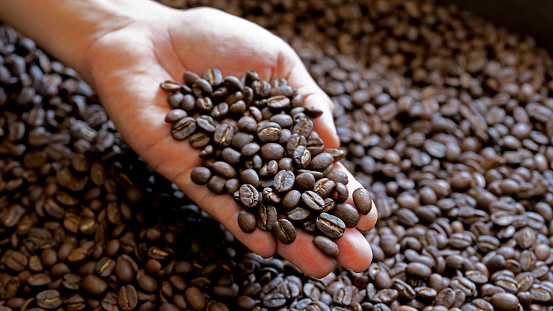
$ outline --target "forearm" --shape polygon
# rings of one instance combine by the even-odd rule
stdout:
[[[153,10],[157,10],[159,5],[148,0],[0,0],[0,20],[12,26],[32,39],[52,55],[75,69],[88,80],[88,70],[86,60],[86,54],[88,49],[93,42],[104,34],[121,28],[138,19],[150,17]]]

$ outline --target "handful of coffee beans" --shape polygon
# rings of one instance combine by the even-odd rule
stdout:
[[[323,141],[314,130],[314,118],[322,116],[322,111],[313,107],[303,107],[303,97],[283,79],[275,79],[269,82],[260,79],[256,72],[248,71],[243,79],[233,76],[224,77],[219,69],[208,69],[201,76],[189,71],[183,74],[184,83],[166,81],[160,84],[161,89],[170,93],[167,100],[173,110],[167,114],[165,120],[172,123],[171,134],[177,140],[188,139],[191,146],[201,150],[199,156],[205,159],[204,166],[192,169],[191,178],[197,184],[206,184],[209,189],[217,194],[228,193],[234,196],[235,201],[245,208],[238,216],[239,227],[246,233],[252,233],[258,226],[261,230],[272,231],[281,243],[288,244],[295,240],[297,227],[315,235],[314,244],[328,256],[335,257],[339,254],[338,246],[331,240],[341,237],[347,227],[355,227],[359,221],[361,214],[368,214],[372,206],[370,194],[366,189],[359,188],[353,194],[355,206],[346,203],[349,193],[347,188],[348,178],[345,173],[333,170],[333,163],[342,160],[346,153],[340,149],[325,149]]]

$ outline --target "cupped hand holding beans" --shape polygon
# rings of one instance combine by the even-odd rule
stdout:
[[[239,228],[237,218],[242,208],[229,194],[215,194],[206,187],[192,182],[190,176],[192,169],[203,164],[198,150],[192,147],[190,139],[181,142],[168,135],[172,126],[164,121],[169,109],[166,93],[159,89],[160,80],[182,81],[182,73],[186,71],[201,73],[210,68],[219,68],[224,76],[243,76],[246,69],[257,72],[261,80],[270,81],[276,78],[283,78],[304,97],[305,106],[318,108],[324,112],[320,118],[315,118],[315,129],[327,148],[339,148],[339,143],[332,116],[332,103],[311,78],[293,49],[271,33],[254,24],[222,12],[207,8],[176,11],[148,1],[108,1],[100,0],[80,1],[58,0],[56,5],[45,4],[40,1],[27,1],[23,3],[4,3],[0,0],[3,9],[0,18],[17,27],[62,61],[75,68],[97,91],[108,114],[128,144],[152,167],[177,185],[206,212],[221,223],[238,239],[253,251],[265,257],[278,253],[309,275],[322,278],[333,269],[333,259],[322,252],[314,245],[312,235],[299,229],[294,243],[282,245],[271,232],[257,229],[248,234]],[[368,267],[372,259],[370,246],[361,232],[370,230],[376,222],[376,207],[366,215],[362,215],[355,228],[347,228],[341,237],[335,241],[340,251],[335,260],[348,269],[361,272]],[[362,187],[338,162],[333,170],[344,172],[349,178],[347,203],[354,204],[353,191]],[[197,104],[207,109],[210,103],[205,101]],[[194,139],[194,144],[201,144],[202,136]],[[209,121],[202,125],[209,129]]]

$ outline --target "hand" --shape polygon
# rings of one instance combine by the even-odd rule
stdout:
[[[277,241],[271,233],[257,229],[251,234],[243,233],[237,224],[237,214],[242,208],[228,195],[217,195],[209,191],[207,187],[194,184],[189,177],[191,169],[202,164],[197,150],[190,147],[187,141],[175,141],[170,134],[170,124],[164,123],[164,116],[170,109],[166,101],[167,95],[158,88],[161,81],[168,80],[182,81],[182,73],[188,70],[201,74],[207,68],[219,68],[224,76],[233,75],[240,77],[248,70],[255,70],[264,81],[282,76],[306,98],[305,105],[318,107],[324,111],[323,117],[318,120],[316,128],[327,147],[337,148],[339,144],[331,112],[332,103],[310,77],[299,58],[289,46],[271,33],[252,23],[217,10],[204,8],[178,11],[153,4],[148,17],[117,24],[117,29],[105,31],[91,43],[85,55],[90,81],[100,96],[106,110],[127,143],[157,171],[176,184],[205,211],[222,224],[238,239],[249,248],[261,256],[268,257],[277,252],[310,276],[323,277],[333,269],[333,260],[322,253],[312,243],[313,236],[300,231],[295,242],[286,246]],[[372,228],[376,220],[376,207],[370,214],[362,217],[357,229],[347,229],[343,237],[337,240],[341,253],[336,259],[343,267],[356,271],[364,271],[373,259],[369,244],[361,233]],[[348,186],[350,193],[362,186],[349,174],[350,182]],[[340,164],[336,169],[345,170]]]

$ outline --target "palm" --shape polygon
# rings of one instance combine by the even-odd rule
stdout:
[[[178,185],[186,194],[215,219],[223,224],[232,234],[253,251],[263,256],[270,256],[276,251],[308,274],[321,277],[331,271],[334,262],[314,247],[311,236],[300,232],[296,241],[289,245],[278,244],[271,233],[258,230],[250,234],[243,233],[238,227],[236,217],[241,208],[227,195],[216,195],[190,181],[190,170],[202,163],[197,155],[198,151],[190,147],[188,143],[176,141],[169,134],[170,125],[164,122],[164,116],[170,109],[166,102],[166,94],[159,90],[159,82],[170,79],[180,81],[183,72],[189,70],[200,73],[209,68],[218,68],[226,75],[242,76],[247,69],[257,71],[262,79],[268,80],[277,77],[284,77],[316,106],[323,95],[305,72],[298,59],[288,46],[264,30],[240,19],[210,10],[190,10],[183,13],[171,11],[163,12],[168,16],[162,21],[145,21],[129,25],[99,38],[90,49],[88,55],[91,65],[92,82],[100,95],[107,111],[120,132],[133,149],[161,174]],[[370,248],[362,235],[356,229],[350,229],[339,242],[341,254],[337,259],[343,266],[356,270],[364,269],[370,260]],[[376,216],[373,212],[359,225],[364,231],[373,227]],[[328,127],[318,126],[327,145],[335,145]],[[360,187],[356,182],[351,182],[353,189]]]

